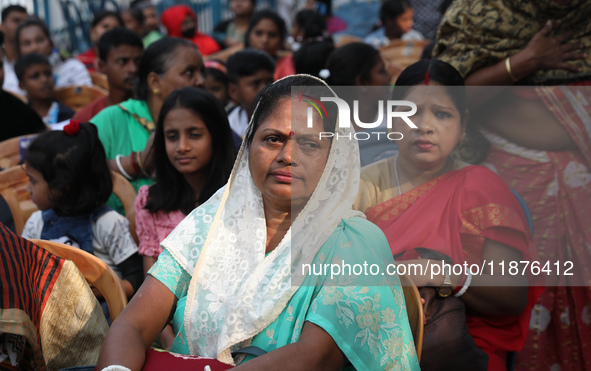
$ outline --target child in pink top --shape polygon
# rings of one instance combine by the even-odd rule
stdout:
[[[177,90],[170,94],[162,106],[155,131],[153,148],[156,167],[156,181],[154,185],[141,187],[135,204],[136,216],[136,229],[139,240],[139,252],[143,257],[144,274],[148,271],[162,251],[160,243],[190,211],[205,201],[227,182],[236,154],[231,130],[224,109],[218,99],[205,90],[192,87]]]

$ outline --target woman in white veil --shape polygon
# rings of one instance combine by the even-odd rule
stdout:
[[[328,105],[321,107],[320,97],[335,95],[321,80],[309,76],[297,75],[279,80],[262,92],[228,184],[190,214],[162,243],[164,250],[142,287],[112,327],[103,345],[98,369],[110,365],[120,365],[139,370],[145,361],[145,352],[172,315],[176,337],[171,352],[211,357],[232,365],[242,362],[238,369],[266,370],[276,368],[300,370],[377,369],[419,369],[398,276],[387,274],[387,266],[394,263],[384,234],[352,208],[359,185],[359,153],[350,128],[335,128],[337,113]],[[246,363],[230,354],[250,344],[268,352]],[[309,114],[313,124],[308,126]],[[343,270],[335,275],[337,267]]]

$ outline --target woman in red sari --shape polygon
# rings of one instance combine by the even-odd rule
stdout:
[[[411,101],[417,105],[417,113],[410,118],[418,129],[413,129],[400,119],[393,122],[393,130],[403,134],[404,138],[398,142],[399,150],[398,156],[377,162],[362,169],[360,192],[355,206],[385,232],[398,265],[419,264],[436,272],[443,262],[421,257],[415,248],[422,247],[449,256],[454,264],[476,264],[484,269],[478,274],[469,274],[464,270],[461,274],[411,275],[417,286],[431,286],[439,288],[439,295],[444,297],[447,289],[462,299],[467,309],[466,316],[469,331],[475,342],[488,356],[488,370],[505,369],[507,352],[521,349],[526,339],[531,309],[542,288],[527,286],[535,282],[526,275],[508,274],[509,261],[532,260],[532,238],[521,207],[512,192],[496,174],[482,166],[472,166],[454,159],[451,155],[465,135],[468,118],[464,81],[455,69],[445,62],[423,60],[407,68],[398,78],[393,99]]]

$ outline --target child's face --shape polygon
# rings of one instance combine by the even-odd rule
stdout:
[[[204,82],[204,86],[206,90],[213,94],[222,104],[222,106],[226,106],[228,102],[228,87],[221,82],[217,80],[211,75],[206,75]]]
[[[190,184],[195,177],[201,177],[212,159],[212,138],[206,125],[201,118],[192,111],[183,107],[179,107],[171,110],[166,116],[163,127],[167,157],[172,164],[179,172],[183,174]]]
[[[26,173],[29,178],[29,182],[26,187],[26,189],[30,194],[32,200],[40,210],[44,211],[52,208],[55,206],[53,202],[49,200],[51,192],[47,183],[42,174],[36,169],[32,167],[26,162]]]
[[[36,25],[31,25],[33,26],[23,28],[19,34],[20,55],[36,52],[48,56],[52,53],[52,48],[51,41],[40,27]]]
[[[54,78],[51,67],[49,65],[41,63],[41,64],[32,65],[25,69],[24,75],[22,80],[20,83],[20,87],[27,92],[27,97],[30,99],[45,100],[51,100],[54,96]]]
[[[238,83],[236,84],[230,84],[230,91],[233,99],[245,109],[250,116],[254,108],[254,101],[258,92],[273,82],[273,73],[264,69],[260,69],[254,75],[239,78]]]

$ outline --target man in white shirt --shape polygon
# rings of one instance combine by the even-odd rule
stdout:
[[[4,72],[5,76],[2,88],[11,92],[24,96],[26,93],[19,88],[19,82],[14,71],[14,63],[18,55],[15,37],[15,32],[19,24],[25,20],[28,15],[26,9],[19,5],[9,5],[2,10],[1,17],[0,31],[4,34],[4,61]]]

